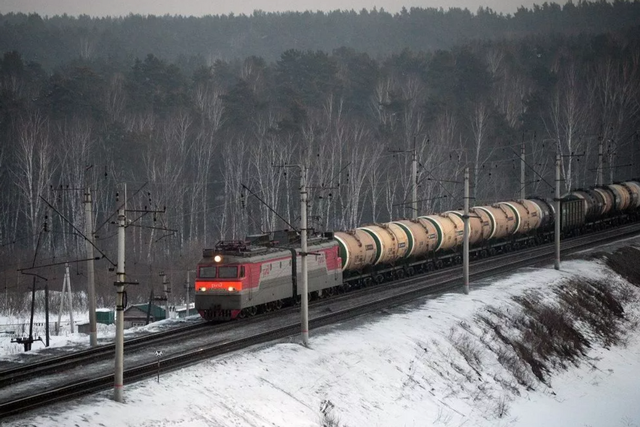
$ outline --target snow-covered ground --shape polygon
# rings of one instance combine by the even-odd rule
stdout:
[[[23,345],[11,341],[17,337],[28,337],[30,318],[29,313],[18,316],[6,316],[0,315],[0,370],[2,361],[19,361],[18,356],[37,356],[47,349],[45,345],[46,337],[45,314],[37,311],[34,315],[33,342],[31,351],[25,353]],[[88,313],[75,311],[73,316],[74,322],[74,332],[71,333],[69,312],[62,313],[58,334],[54,330],[53,322],[57,322],[57,314],[50,317],[50,337],[49,348],[67,347],[71,349],[89,348],[90,344],[89,336],[78,332],[78,325],[89,322]],[[193,315],[186,318],[174,318],[152,323],[146,326],[129,328],[124,331],[125,339],[143,333],[159,332],[167,328],[180,326],[186,322],[199,320],[199,315]],[[109,325],[97,323],[97,333],[100,345],[100,340],[113,341],[117,332],[114,324]]]
[[[150,380],[125,386],[125,404],[113,402],[111,391],[4,420],[3,426],[235,426],[481,426],[541,426],[640,427],[640,384],[640,334],[637,329],[626,336],[623,345],[605,347],[592,337],[593,346],[581,360],[550,372],[544,385],[529,373],[522,374],[531,381],[528,387],[519,384],[489,348],[496,345],[488,332],[480,327],[477,316],[491,307],[508,317],[516,316],[520,306],[511,298],[537,289],[545,302],[553,301],[556,289],[572,278],[583,277],[606,282],[611,286],[628,292],[625,308],[625,324],[631,325],[640,319],[640,290],[630,285],[598,261],[575,260],[563,262],[560,272],[548,268],[524,269],[498,280],[474,284],[470,295],[452,293],[319,330],[311,330],[310,349],[299,345],[297,337],[218,358]],[[465,344],[470,352],[459,351]]]

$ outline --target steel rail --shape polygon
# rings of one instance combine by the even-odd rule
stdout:
[[[72,354],[50,357],[44,359],[37,362],[24,364],[18,367],[13,368],[0,371],[0,389],[31,378],[56,372],[63,369],[68,369],[68,365],[76,363],[81,363],[86,360],[94,361],[113,356],[115,345],[110,343],[77,351]],[[204,321],[196,324],[177,328],[128,339],[125,342],[125,348],[130,350],[142,347],[157,341],[163,340],[170,336],[187,336],[208,325]]]

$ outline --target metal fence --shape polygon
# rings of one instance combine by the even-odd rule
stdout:
[[[30,323],[0,324],[0,336],[8,336],[13,337],[28,336],[29,333]],[[49,321],[49,327],[50,335],[60,335],[62,331],[70,331],[70,322],[61,322],[59,325],[57,321]],[[33,322],[33,336],[44,336],[46,333],[46,322]],[[74,330],[77,330],[77,323],[74,322]]]

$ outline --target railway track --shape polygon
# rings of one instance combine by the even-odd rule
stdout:
[[[163,372],[174,370],[217,356],[267,342],[285,338],[299,333],[299,316],[297,306],[280,311],[240,321],[216,325],[201,324],[176,331],[168,331],[127,341],[125,345],[125,383],[129,384],[156,375],[159,369]],[[49,359],[12,370],[0,372],[0,418],[111,388],[113,384],[113,344],[82,351],[80,355]],[[461,269],[455,267],[368,288],[316,302],[310,306],[310,327],[315,328],[336,323],[358,316],[412,301],[419,297],[460,287],[462,279]],[[471,277],[476,280],[511,271],[520,267],[552,262],[554,251],[553,245],[549,244],[477,261],[471,264]],[[636,223],[601,232],[573,238],[563,242],[562,251],[564,255],[640,234],[640,224]],[[175,346],[159,362],[149,349],[153,345],[166,347]],[[32,393],[34,376],[40,377],[37,381],[38,393]],[[86,375],[68,373],[77,372],[79,365],[86,369]]]

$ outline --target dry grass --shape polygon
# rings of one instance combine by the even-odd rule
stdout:
[[[610,268],[635,286],[640,286],[640,249],[633,247],[624,247],[611,254],[607,254],[603,255],[607,264]]]
[[[606,347],[620,343],[623,337],[624,310],[621,301],[630,298],[624,287],[610,286],[608,282],[586,279],[572,279],[564,283],[555,290],[555,298],[544,298],[540,292],[532,291],[512,299],[521,307],[517,314],[509,317],[493,306],[476,315],[477,322],[498,345],[485,345],[489,350],[495,353],[500,364],[509,371],[517,383],[527,388],[535,388],[535,379],[546,384],[550,372],[555,369],[564,369],[570,364],[578,364],[596,340]],[[481,353],[469,338],[469,329],[460,324],[463,333],[449,332],[449,341],[475,371],[481,370]]]

